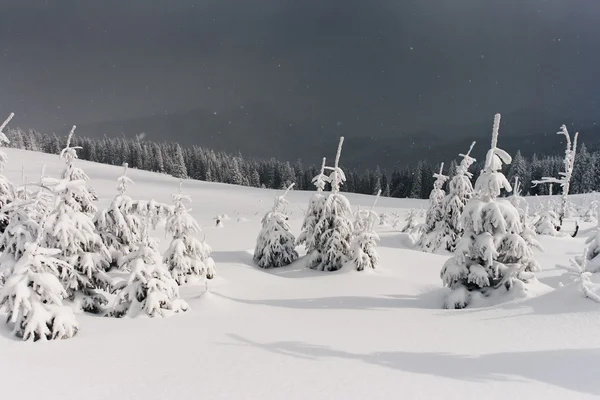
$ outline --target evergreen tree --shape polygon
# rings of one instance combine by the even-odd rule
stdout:
[[[324,174],[326,158],[323,158],[320,173],[312,179],[312,183],[316,186],[317,191],[311,198],[305,216],[302,227],[302,231],[297,240],[297,245],[304,245],[309,258],[315,258],[320,259],[320,255],[318,253],[318,248],[317,244],[322,240],[321,237],[322,232],[314,230],[320,220],[322,215],[326,199],[322,192],[329,181],[329,177]]]
[[[339,166],[339,159],[344,138],[342,136],[339,143],[334,166],[333,168],[325,167],[332,171],[329,177],[331,185],[331,192],[326,198],[321,216],[315,228],[315,232],[319,232],[320,236],[316,245],[317,251],[313,253],[309,262],[309,267],[315,269],[323,271],[332,271],[339,270],[349,258],[349,244],[352,232],[352,228],[350,204],[345,196],[340,194],[340,187],[345,181],[345,174]]]
[[[533,278],[533,273],[526,270],[533,256],[533,251],[520,235],[522,227],[520,223],[518,212],[509,201],[497,199],[503,189],[509,192],[512,190],[511,185],[501,172],[502,164],[510,164],[511,158],[507,153],[497,147],[497,142],[500,119],[500,114],[496,114],[494,121],[491,149],[487,153],[484,170],[477,180],[475,187],[477,195],[468,202],[463,213],[463,225],[465,232],[454,256],[445,263],[441,273],[442,280],[452,291],[445,301],[445,308],[465,308],[471,300],[471,291],[478,291],[487,296],[497,290],[517,288],[525,290],[524,283]]]
[[[474,141],[466,154],[459,154],[463,159],[457,168],[454,177],[450,180],[448,193],[444,198],[441,204],[442,216],[442,223],[440,229],[442,240],[441,245],[450,252],[454,252],[463,234],[463,228],[461,218],[464,208],[473,195],[473,188],[471,182],[472,175],[469,171],[469,167],[477,160],[469,155],[475,145]]]
[[[351,258],[355,266],[358,271],[368,270],[376,268],[380,261],[379,256],[376,249],[379,237],[375,231],[375,226],[377,225],[379,218],[377,214],[373,209],[381,192],[379,190],[375,201],[370,210],[360,211],[357,214],[357,220],[355,224],[354,233],[351,240],[350,249]]]
[[[260,268],[273,268],[288,265],[298,258],[298,254],[295,249],[295,238],[288,223],[288,218],[285,212],[285,207],[288,203],[285,196],[294,185],[292,183],[287,189],[283,196],[276,196],[273,208],[262,219],[262,228],[258,235],[257,242],[254,253],[254,260]]]
[[[443,172],[444,163],[442,163],[439,172],[433,175],[435,179],[434,187],[429,196],[430,202],[426,215],[426,219],[424,228],[424,232],[420,239],[419,244],[423,251],[434,252],[442,246],[447,232],[442,231],[443,225],[442,221],[444,217],[443,202],[445,195],[443,187],[448,178]]]
[[[173,169],[171,173],[172,176],[182,179],[187,178],[187,171],[184,158],[182,149],[180,145],[176,142],[175,149],[175,156],[173,165]]]
[[[192,210],[186,209],[185,202],[192,202],[190,197],[181,193],[181,181],[179,193],[173,195],[173,200],[175,205],[173,214],[167,218],[165,229],[173,238],[171,243],[164,256],[163,260],[175,281],[180,285],[188,282],[194,278],[206,277],[208,279],[212,279],[215,274],[214,260],[210,257],[211,248],[203,241],[198,240],[195,236],[200,233],[201,229],[197,222],[188,212]]]
[[[188,311],[189,306],[179,295],[177,282],[172,278],[164,264],[158,251],[156,241],[148,237],[147,231],[151,221],[147,221],[144,225],[143,238],[141,244],[124,258],[124,262],[131,273],[128,280],[118,288],[116,304],[106,315],[119,318],[128,315],[133,317],[142,312],[151,317],[164,317],[176,313]]]
[[[14,201],[15,197],[15,192],[12,184],[5,176],[0,174],[0,229],[0,233],[4,232],[8,223],[8,217],[5,212],[1,211],[4,207]],[[12,119],[15,113],[11,113],[7,119],[0,125],[0,146],[10,144],[9,140],[3,132],[4,129]],[[8,158],[5,152],[0,151],[0,173],[4,170]]]
[[[93,221],[96,228],[103,242],[111,254],[110,260],[110,268],[118,267],[121,263],[122,257],[130,253],[141,241],[142,222],[139,216],[134,213],[134,202],[130,197],[126,195],[127,187],[134,182],[127,175],[128,164],[124,163],[124,173],[117,179],[118,183],[117,189],[118,193],[107,208],[98,212]]]
[[[409,198],[421,199],[422,185],[423,163],[419,162],[413,172],[412,181]]]

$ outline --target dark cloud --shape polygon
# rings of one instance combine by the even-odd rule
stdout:
[[[513,0],[493,1],[469,0],[194,0],[0,0],[0,112],[17,111],[21,124],[42,130],[76,122],[92,122],[174,112],[201,107],[222,110],[250,102],[273,104],[284,114],[319,114],[333,124],[349,124],[358,117],[372,121],[373,130],[365,135],[390,134],[376,126],[379,115],[398,113],[398,129],[422,129],[454,121],[478,121],[496,111],[507,112],[524,108],[567,115],[596,116],[597,67],[600,56],[600,8],[595,0]]]

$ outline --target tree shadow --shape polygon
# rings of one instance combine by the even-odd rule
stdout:
[[[286,341],[266,343],[259,343],[235,334],[228,335],[234,342],[226,345],[248,346],[281,355],[295,357],[306,360],[319,360],[325,358],[334,358],[358,361],[399,371],[472,382],[487,382],[532,380],[585,394],[600,396],[600,383],[594,366],[600,358],[600,349],[595,348],[585,349],[571,349],[519,352],[494,353],[477,356],[469,356],[447,353],[426,353],[395,351],[388,351],[362,354],[333,349],[329,347],[312,345],[300,342]]]
[[[212,251],[211,256],[217,265],[221,263],[241,264],[254,267],[253,254],[251,251]]]
[[[317,298],[285,299],[263,299],[257,300],[236,298],[225,296],[221,294],[218,295],[232,301],[248,304],[294,309],[323,310],[374,310],[397,309],[435,309],[440,310],[447,290],[441,289],[417,295],[387,295],[382,297],[352,296],[340,296]]]
[[[413,250],[415,246],[409,234],[399,232],[401,233],[396,233],[380,235],[380,239],[378,245],[379,247],[383,247],[388,248]]]

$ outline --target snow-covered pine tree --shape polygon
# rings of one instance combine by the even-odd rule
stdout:
[[[473,195],[473,187],[471,181],[472,175],[469,171],[470,166],[477,160],[470,155],[475,143],[474,141],[466,154],[459,154],[462,158],[461,162],[456,168],[456,173],[449,182],[448,189],[448,193],[441,202],[442,220],[440,229],[441,235],[441,245],[450,252],[454,252],[463,235],[463,228],[461,218],[464,208]]]
[[[583,296],[600,303],[600,285],[592,282],[590,278],[593,272],[597,272],[599,264],[596,262],[594,266],[590,266],[590,263],[594,263],[593,259],[588,258],[595,252],[590,250],[590,246],[586,246],[582,256],[569,259],[569,265],[562,265],[558,264],[557,267],[567,270],[567,275],[572,277],[574,282],[578,284],[578,288]]]
[[[376,198],[370,210],[365,210],[357,212],[357,220],[355,224],[355,230],[352,237],[350,247],[350,252],[352,261],[358,271],[362,271],[366,269],[375,269],[380,261],[379,256],[376,249],[379,237],[375,231],[375,227],[378,223],[379,218],[377,213],[373,209],[381,193],[381,188],[377,194]]]
[[[78,157],[77,150],[82,148],[79,146],[75,146],[71,147],[71,142],[73,138],[76,127],[74,124],[68,136],[66,146],[60,153],[60,158],[65,162],[66,167],[62,174],[61,178],[70,181],[83,181],[85,184],[85,190],[80,190],[70,193],[70,197],[64,200],[78,202],[78,206],[72,205],[73,208],[92,217],[94,216],[97,210],[95,205],[93,203],[97,197],[94,192],[90,188],[88,184],[89,178],[82,169],[74,166],[74,162]]]
[[[191,279],[205,277],[211,280],[215,274],[215,267],[213,259],[210,256],[211,248],[203,241],[201,241],[194,236],[201,232],[200,227],[196,221],[188,212],[192,210],[187,209],[185,203],[191,201],[190,197],[181,193],[182,181],[180,185],[179,193],[173,195],[174,206],[174,212],[171,216],[167,218],[165,229],[173,238],[171,243],[163,258],[164,262],[172,276],[179,285],[189,282]]]
[[[401,230],[401,232],[406,233],[411,233],[420,225],[418,221],[419,216],[419,212],[415,209],[414,208],[409,210],[408,214],[406,215],[405,222],[406,222],[404,226]]]
[[[444,163],[441,163],[440,169],[438,173],[432,174],[435,179],[434,185],[429,197],[430,201],[425,220],[424,232],[419,241],[419,245],[423,251],[430,252],[434,252],[442,246],[446,232],[443,231],[443,226],[442,222],[444,218],[443,203],[445,195],[443,187],[448,178],[443,172]]]
[[[587,260],[587,270],[593,273],[600,272],[600,221],[599,221],[596,228],[594,233],[586,240],[586,253],[585,257]]]
[[[555,212],[551,202],[549,199],[545,206],[540,203],[540,209],[534,223],[535,231],[537,234],[551,236],[558,236],[560,227],[560,219],[558,213]]]
[[[115,288],[117,296],[115,305],[107,312],[106,316],[120,318],[128,315],[133,317],[142,312],[151,317],[164,317],[175,313],[184,312],[189,309],[189,304],[179,297],[178,283],[171,277],[167,268],[162,262],[162,258],[158,250],[156,241],[148,236],[148,229],[151,224],[148,217],[144,225],[141,244],[124,258],[125,267],[132,272],[127,281]]]
[[[288,218],[285,212],[285,208],[288,203],[285,197],[294,184],[291,184],[282,196],[276,196],[272,210],[266,213],[262,220],[262,228],[258,236],[254,254],[254,260],[260,268],[273,268],[288,265],[298,258],[298,254],[295,249],[295,238],[288,223]]]
[[[445,302],[445,308],[464,308],[471,302],[471,291],[478,291],[485,295],[489,295],[497,290],[514,288],[525,289],[524,284],[535,276],[525,270],[531,265],[530,261],[533,257],[533,250],[520,235],[522,226],[520,222],[518,212],[508,200],[498,199],[503,189],[510,193],[512,189],[510,183],[501,172],[502,164],[510,164],[512,158],[504,151],[497,148],[500,114],[495,115],[491,147],[487,154],[484,168],[475,185],[476,196],[469,200],[463,212],[462,222],[465,231],[453,257],[446,262],[441,272],[443,283],[452,290]]]
[[[316,244],[317,248],[316,257],[312,257],[309,261],[309,267],[315,269],[323,271],[332,271],[339,270],[348,261],[350,250],[350,241],[353,229],[351,220],[352,214],[350,204],[346,197],[340,194],[340,188],[346,179],[343,170],[339,167],[339,163],[344,137],[341,137],[339,143],[335,160],[334,167],[328,167],[324,168],[332,171],[329,176],[329,180],[331,184],[331,192],[327,197],[325,201],[322,214],[320,219],[315,227],[315,232],[319,232],[320,238]]]
[[[15,191],[11,182],[3,175],[1,173],[4,169],[8,158],[5,152],[0,151],[0,210],[15,199]],[[8,117],[0,126],[0,146],[10,144],[9,140],[3,131],[4,129],[12,119],[14,117],[14,113],[10,113]],[[0,233],[3,233],[8,223],[8,217],[4,212],[0,212]]]
[[[57,276],[62,271],[69,271],[72,267],[57,257],[61,250],[41,247],[43,227],[43,221],[42,226],[34,240],[24,243],[22,247],[22,252],[15,253],[16,257],[14,267],[7,277],[5,284],[0,290],[0,309],[4,309],[7,313],[7,322],[13,326],[13,333],[24,340],[40,340],[63,339],[73,337],[79,329],[71,308],[62,304],[62,299],[68,296]]]
[[[304,245],[309,258],[315,257],[319,258],[319,254],[312,254],[319,251],[317,249],[317,244],[320,240],[321,232],[316,232],[315,228],[321,217],[325,203],[326,198],[323,194],[326,185],[329,181],[329,177],[324,174],[326,158],[323,158],[320,173],[312,179],[312,183],[316,186],[317,191],[311,198],[305,216],[302,227],[302,231],[297,240],[298,245]]]
[[[568,197],[576,156],[578,132],[575,133],[574,140],[572,144],[569,133],[565,125],[562,125],[559,132],[557,134],[566,136],[566,144],[565,157],[563,161],[564,165],[564,171],[559,173],[560,178],[556,178],[545,176],[540,180],[532,181],[534,185],[545,183],[556,183],[561,185],[562,189],[562,194],[561,207],[559,215],[559,220],[561,227],[564,218],[569,216],[569,206]]]
[[[133,210],[135,202],[130,197],[126,195],[127,187],[134,182],[127,175],[128,163],[123,164],[124,169],[123,173],[117,180],[117,194],[107,208],[100,210],[96,215],[93,222],[103,242],[111,254],[110,268],[114,268],[118,267],[123,256],[127,255],[141,241],[142,219]]]
[[[46,221],[44,247],[61,250],[57,257],[74,268],[69,270],[59,267],[59,276],[68,295],[68,299],[76,302],[84,311],[99,313],[107,302],[105,296],[96,290],[109,288],[109,277],[104,271],[108,268],[111,258],[110,252],[104,244],[94,225],[92,218],[86,211],[91,209],[84,204],[91,204],[90,198],[85,179],[71,180],[68,174],[62,179],[45,178],[42,183],[55,194],[55,200],[50,213]],[[76,156],[74,148],[68,147],[61,152],[61,157],[67,161],[68,167],[72,165],[72,161]]]

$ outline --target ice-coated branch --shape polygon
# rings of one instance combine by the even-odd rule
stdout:
[[[341,155],[342,146],[344,141],[344,137],[342,136],[341,135],[340,139],[336,155],[334,166],[336,168],[338,168],[339,164],[339,160]]]
[[[324,157],[322,161],[322,164],[321,169],[319,174],[312,179],[312,183],[316,186],[317,190],[318,193],[322,192],[325,188],[326,184],[329,180],[329,179],[324,173],[324,172],[326,168],[325,163],[326,165],[326,158]]]
[[[127,178],[128,163],[124,162],[123,165],[124,170],[122,175],[117,179],[118,183],[118,187],[117,188],[119,195],[123,195],[126,191],[128,186],[134,182],[128,177]]]
[[[376,197],[371,207],[371,210],[373,210],[380,197],[382,191],[380,188],[377,193]]]
[[[494,118],[493,129],[492,136],[491,149],[495,150],[497,148],[497,144],[499,132],[499,126],[501,118],[501,114],[497,113]]]
[[[66,147],[67,148],[71,147],[70,146],[70,143],[74,134],[74,132],[76,129],[76,125],[73,125],[73,126],[67,138]]]
[[[274,204],[272,211],[277,213],[278,212],[283,212],[283,210],[288,203],[285,197],[295,184],[296,183],[292,183],[286,190],[283,195],[275,197]]]
[[[341,151],[344,140],[343,135],[340,139],[337,151],[335,160],[334,167],[324,167],[328,170],[333,170],[329,178],[331,185],[332,193],[336,194],[339,193],[341,184],[346,180],[344,172],[339,167],[339,160],[341,155]]]

